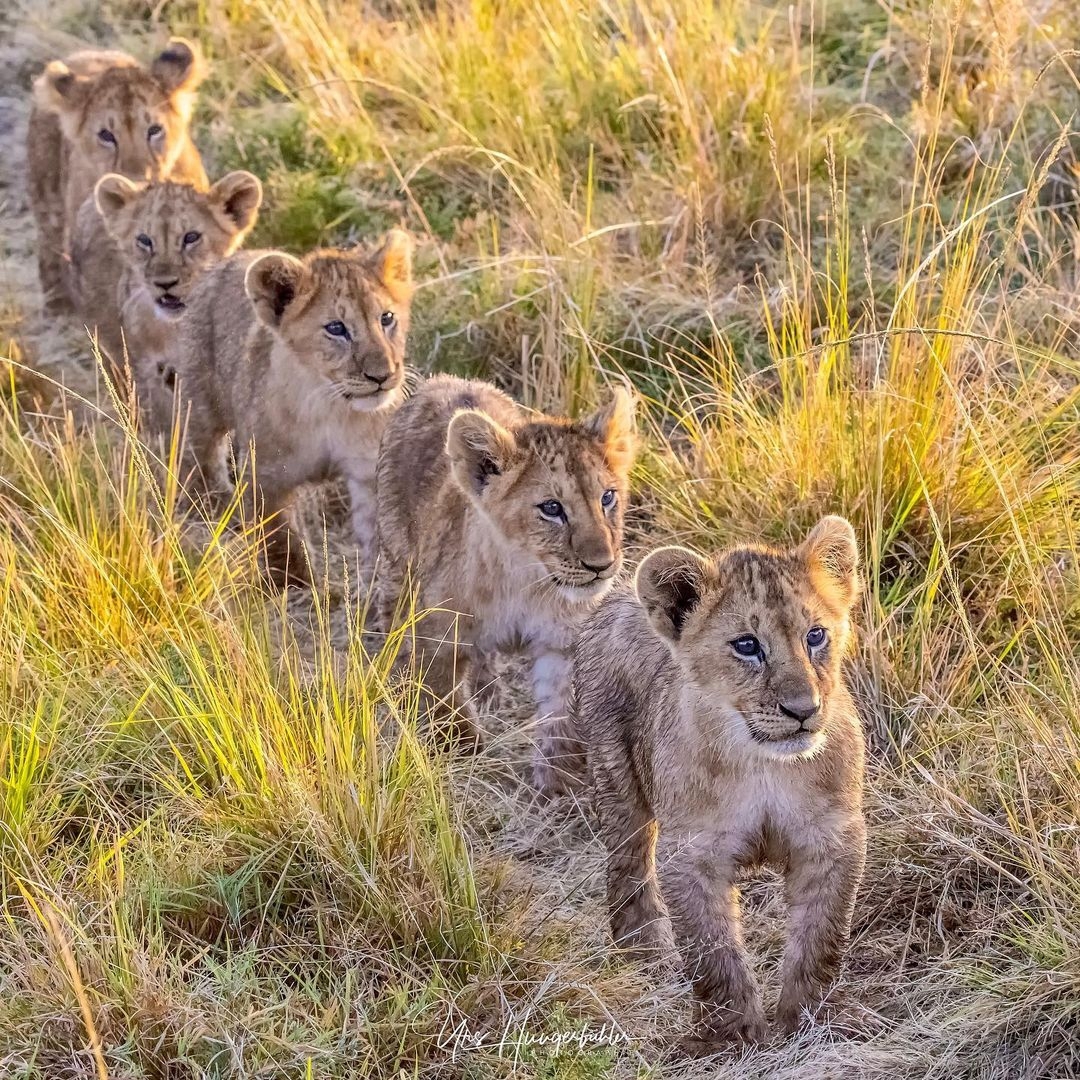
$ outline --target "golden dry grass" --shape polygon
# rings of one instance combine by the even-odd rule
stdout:
[[[870,743],[870,859],[837,1017],[790,1042],[687,1065],[672,1047],[687,1018],[680,980],[610,958],[604,942],[600,849],[584,816],[535,806],[525,784],[529,715],[514,665],[503,666],[487,716],[493,747],[474,762],[433,757],[415,734],[415,689],[388,681],[394,644],[361,640],[358,604],[339,589],[268,603],[254,585],[249,539],[192,518],[145,448],[96,407],[93,354],[77,332],[38,319],[18,154],[4,163],[3,341],[11,361],[0,425],[0,1073],[14,1077],[598,1076],[1055,1078],[1080,1074],[1080,628],[1075,113],[1080,15],[1064,0],[758,5],[679,0],[344,3],[285,0],[178,2],[148,10],[128,0],[89,5],[23,3],[0,36],[5,66],[0,132],[17,146],[34,65],[84,39],[144,50],[167,29],[199,38],[214,63],[198,123],[212,174],[243,165],[265,177],[269,202],[256,242],[293,248],[363,238],[401,221],[422,238],[414,364],[483,373],[534,404],[578,410],[608,377],[626,374],[648,400],[646,445],[635,479],[632,548],[677,540],[711,548],[737,538],[791,538],[824,511],[847,513],[863,540],[868,585],[853,673]],[[776,882],[747,889],[748,934],[771,984],[784,930]],[[607,1022],[621,1034],[617,1046],[555,1052],[527,1038]],[[457,1028],[488,1034],[482,1046],[452,1048]]]

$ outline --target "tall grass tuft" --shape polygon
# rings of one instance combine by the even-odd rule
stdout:
[[[200,41],[213,62],[199,136],[216,170],[245,164],[268,182],[260,242],[292,248],[357,241],[401,221],[423,238],[412,360],[493,378],[532,405],[578,411],[611,379],[629,377],[646,401],[630,547],[791,539],[825,511],[848,514],[861,536],[867,583],[851,676],[864,710],[869,753],[870,862],[835,1016],[789,1042],[686,1065],[671,1047],[685,1026],[685,986],[610,954],[604,941],[601,853],[586,821],[537,808],[524,784],[530,710],[512,669],[499,669],[489,754],[464,764],[432,754],[416,728],[417,688],[392,671],[397,641],[373,644],[358,633],[359,605],[324,595],[270,602],[254,584],[254,534],[199,520],[130,427],[76,423],[22,386],[0,414],[0,901],[0,1071],[8,1075],[379,1076],[569,1076],[882,1077],[1051,1080],[1080,1071],[1080,642],[1076,135],[1078,10],[1062,0],[757,5],[676,0],[383,2],[182,0],[154,13]],[[520,1036],[608,1019],[633,1042],[578,1055],[537,1050]],[[748,931],[769,982],[784,938],[777,888],[747,889]],[[110,0],[80,32],[144,49],[145,6]],[[465,1047],[443,1037],[461,1026],[498,1037]],[[26,25],[52,26],[52,13],[27,4]]]

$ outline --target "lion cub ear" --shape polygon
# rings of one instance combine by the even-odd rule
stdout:
[[[659,636],[672,643],[679,641],[688,617],[699,604],[706,591],[717,584],[717,576],[714,564],[686,548],[672,546],[658,549],[650,553],[641,563],[636,574],[635,585],[638,597],[647,614],[653,628]]]
[[[53,60],[46,67],[43,73],[33,82],[33,94],[35,103],[42,109],[48,112],[62,114],[74,111],[81,107],[93,80],[86,77],[76,75],[62,60]]]
[[[197,45],[183,38],[173,37],[167,46],[153,61],[149,72],[169,97],[179,98],[180,112],[190,111],[190,97],[206,75],[206,67]]]
[[[460,410],[453,415],[447,430],[446,452],[450,460],[451,470],[456,482],[469,495],[480,495],[492,475],[500,475],[511,461],[517,445],[512,433],[501,426],[486,414],[478,410]]]
[[[602,444],[608,464],[616,473],[626,474],[632,465],[636,450],[635,412],[636,400],[626,387],[616,386],[607,402],[581,422],[583,429]]]
[[[840,599],[844,605],[850,607],[858,597],[860,589],[859,576],[859,556],[857,540],[853,527],[845,518],[833,514],[821,519],[807,536],[798,550],[811,570],[823,575],[830,588]]]
[[[267,325],[274,329],[278,327],[287,309],[294,299],[308,272],[301,261],[283,252],[272,252],[258,258],[250,264],[245,275],[245,292],[254,304],[257,316]]]
[[[94,202],[99,215],[107,222],[128,205],[138,195],[145,191],[148,185],[144,182],[135,182],[117,173],[107,173],[99,180],[94,189]]]
[[[409,302],[413,292],[412,259],[414,247],[413,241],[409,234],[398,228],[389,232],[380,247],[371,258],[372,267],[381,282],[396,302]]]
[[[262,198],[262,187],[259,179],[249,172],[238,170],[229,173],[212,185],[209,194],[210,201],[213,207],[223,212],[226,226],[229,230],[242,235],[247,233],[255,224]]]

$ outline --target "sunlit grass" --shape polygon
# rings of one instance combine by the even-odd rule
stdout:
[[[853,675],[870,740],[871,855],[838,1025],[716,1066],[720,1076],[1058,1077],[1075,1073],[1080,991],[1080,579],[1074,107],[1078,13],[1066,4],[836,4],[776,9],[675,0],[358,5],[264,0],[250,4],[173,4],[170,29],[198,37],[214,60],[200,140],[219,164],[251,166],[269,181],[261,241],[291,248],[361,239],[401,221],[422,238],[413,362],[491,376],[531,404],[574,410],[590,405],[602,381],[626,374],[647,400],[630,533],[633,549],[675,540],[708,549],[736,539],[788,540],[826,511],[848,514],[861,537],[867,583]],[[178,1061],[194,1076],[607,1075],[612,1052],[627,1076],[641,1064],[629,1049],[571,1059],[483,1050],[455,1060],[438,1039],[448,1024],[498,1032],[508,1020],[544,1030],[609,1016],[635,1035],[644,1061],[656,1061],[684,1027],[682,989],[606,955],[597,847],[587,833],[535,810],[515,771],[527,737],[501,731],[486,759],[468,764],[434,755],[418,727],[416,687],[392,671],[398,640],[373,643],[359,633],[363,600],[321,589],[303,602],[268,599],[256,582],[256,533],[198,517],[173,474],[120,423],[67,419],[63,398],[28,381],[14,314],[0,426],[0,900],[0,1029],[14,1033],[0,1070],[22,1075],[158,1075]],[[774,962],[783,925],[774,906],[752,899],[749,933]],[[118,0],[102,10],[141,48],[144,10]]]
[[[290,620],[256,585],[243,533],[225,543],[226,525],[203,526],[220,540],[196,551],[174,493],[157,487],[150,453],[110,421],[77,431],[69,416],[24,427],[11,404],[0,415],[5,509],[0,537],[0,650],[2,730],[0,734],[0,954],[5,958],[0,1024],[31,1056],[48,1075],[79,1058],[106,1072],[190,1055],[191,1065],[322,1062],[320,1075],[352,1075],[353,1063],[370,1058],[375,1076],[388,1060],[408,1062],[473,1009],[473,986],[483,975],[512,1001],[525,974],[516,967],[527,951],[516,938],[514,906],[497,897],[501,874],[492,866],[479,879],[443,771],[417,724],[417,690],[392,673],[402,628],[373,655],[364,651],[354,612],[346,612],[346,647],[333,643],[329,606],[318,600],[303,621]],[[291,984],[284,1022],[302,1045],[275,1049],[277,1018],[249,1016],[242,1025],[271,1042],[252,1055],[229,1048],[227,1030]],[[187,1029],[205,983],[213,984],[217,1034],[196,1035]],[[116,1024],[123,1017],[141,1017],[139,1030],[157,1046],[132,1045]],[[61,1034],[44,1021],[77,1003],[81,1021]],[[341,964],[353,971],[340,986]]]

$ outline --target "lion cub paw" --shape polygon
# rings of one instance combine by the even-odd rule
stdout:
[[[733,1012],[723,1019],[715,1018],[706,1023],[699,1023],[690,1034],[682,1039],[681,1044],[683,1051],[692,1057],[702,1057],[717,1053],[724,1047],[733,1043],[750,1044],[759,1044],[767,1042],[770,1036],[769,1027],[763,1012],[759,1010],[752,1010],[741,1014]]]

